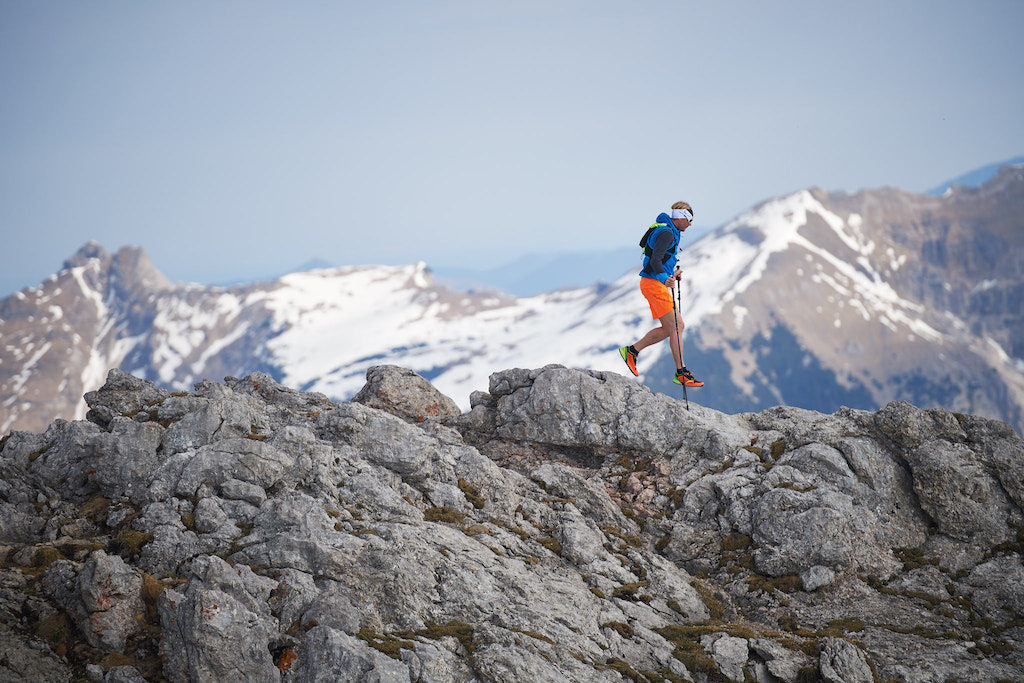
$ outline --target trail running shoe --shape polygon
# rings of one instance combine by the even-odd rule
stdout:
[[[689,387],[700,387],[704,386],[704,382],[696,380],[690,371],[684,367],[681,371],[677,371],[676,375],[674,376],[673,383],[680,384]]]
[[[619,348],[620,355],[634,376],[638,376],[638,372],[635,365],[637,357],[637,355],[629,351],[629,346]]]

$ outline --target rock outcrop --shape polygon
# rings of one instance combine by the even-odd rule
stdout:
[[[876,412],[843,409],[830,416],[781,406],[755,414],[728,415],[659,395],[620,375],[559,367],[498,372],[465,415],[421,377],[399,367],[378,366],[355,401],[336,404],[320,394],[291,390],[258,373],[173,394],[112,369],[103,388],[88,395],[88,421],[56,421],[43,433],[12,432],[0,444],[0,677],[11,680],[169,680],[592,681],[1000,680],[1024,678],[1024,440],[1004,423],[895,402]]]

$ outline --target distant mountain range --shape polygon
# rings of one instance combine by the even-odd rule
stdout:
[[[928,193],[937,196],[941,196],[955,186],[970,187],[978,187],[984,184],[994,177],[1001,169],[1008,166],[1015,167],[1024,166],[1024,156],[1020,156],[998,163],[992,164],[976,169],[940,185],[928,191]]]
[[[977,188],[958,185],[938,196],[882,188],[850,194],[811,189],[764,202],[691,245],[682,255],[687,364],[708,386],[690,393],[690,399],[732,413],[781,403],[829,412],[842,405],[869,408],[897,399],[1004,419],[1021,431],[1024,417],[1024,169],[1011,164]],[[462,291],[446,285],[423,263],[401,267],[341,267],[293,273],[268,282],[219,288],[171,283],[154,268],[141,248],[125,247],[112,254],[90,242],[44,283],[0,301],[0,435],[10,429],[42,429],[55,417],[81,417],[85,411],[79,397],[100,385],[108,369],[114,366],[177,390],[200,380],[264,371],[285,384],[345,399],[361,388],[368,367],[391,362],[416,370],[467,408],[471,391],[486,389],[489,373],[511,367],[539,367],[549,363],[625,372],[615,348],[639,338],[652,324],[633,269],[612,282],[518,297],[494,291]],[[641,380],[656,390],[678,393],[665,343],[640,355]]]

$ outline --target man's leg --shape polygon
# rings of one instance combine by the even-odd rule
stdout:
[[[684,324],[674,310],[667,313],[659,319],[661,326],[651,330],[632,346],[638,351],[660,342],[668,337],[672,353],[677,368],[685,367],[682,361],[683,356],[679,336],[675,331],[676,320],[678,321],[680,333],[684,328]]]
[[[685,367],[683,359],[683,355],[681,335],[684,325],[676,310],[674,310],[659,318],[662,324],[662,328],[668,337],[674,361],[677,369]],[[678,333],[676,327],[678,324]]]
[[[663,322],[662,326],[654,328],[647,333],[638,341],[633,344],[633,346],[638,352],[645,348],[664,340],[668,335]]]

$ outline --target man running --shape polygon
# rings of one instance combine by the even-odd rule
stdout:
[[[669,213],[660,213],[640,244],[644,247],[644,261],[640,276],[640,289],[650,306],[653,320],[659,320],[662,326],[654,328],[633,344],[619,349],[620,354],[631,372],[637,377],[636,361],[640,351],[667,338],[677,368],[673,382],[688,387],[702,387],[704,383],[695,379],[684,363],[681,336],[684,324],[675,306],[672,291],[682,272],[677,265],[676,255],[681,235],[691,224],[693,216],[692,208],[688,203],[680,201],[673,204]]]

